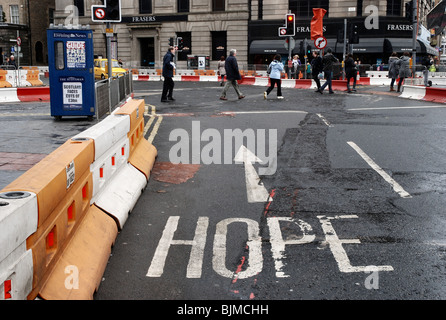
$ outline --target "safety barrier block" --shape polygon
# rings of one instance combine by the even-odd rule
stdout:
[[[121,168],[115,175],[110,183],[101,191],[100,195],[95,202],[95,205],[103,210],[113,217],[118,225],[118,230],[122,229],[129,215],[147,184],[146,176],[132,165],[128,163]]]
[[[26,81],[28,82],[33,86],[42,86],[43,84],[43,83],[39,78],[39,71],[37,68],[35,69],[28,70],[26,77]]]
[[[2,190],[6,192],[17,192],[22,191],[35,193],[37,197],[38,210],[37,231],[28,237],[26,241],[26,248],[32,250],[33,264],[33,289],[28,296],[29,299],[34,299],[53,265],[52,263],[63,250],[65,244],[76,228],[77,224],[83,217],[90,204],[93,183],[90,168],[94,155],[93,140],[77,141],[69,140]]]
[[[425,87],[426,93],[423,99],[423,100],[435,102],[440,103],[446,103],[446,89],[440,88],[439,88]]]
[[[4,192],[15,191],[23,191],[37,193],[39,212],[38,227],[42,224],[54,210],[61,200],[65,197],[73,183],[79,180],[84,173],[89,171],[90,165],[93,161],[94,153],[94,145],[93,140],[75,141],[70,139],[31,168],[3,189]]]
[[[48,87],[28,87],[26,88],[17,88],[17,95],[18,99],[22,102],[44,101],[50,101],[50,88]]]
[[[43,286],[39,292],[39,296],[44,299],[51,300],[92,300],[94,292],[98,289],[110,255],[112,246],[117,236],[118,231],[116,222],[101,210],[94,205],[89,208],[84,218],[80,223],[76,232],[67,244],[65,249],[56,263]]]
[[[7,73],[9,73],[5,70],[0,69],[0,87],[12,87],[12,84],[7,81]]]
[[[312,85],[312,79],[296,79],[294,88],[303,89],[310,89]]]
[[[140,140],[144,138],[143,136],[144,128],[144,119],[145,105],[144,100],[134,100],[132,99],[117,110],[114,114],[117,115],[130,115],[130,131],[128,132],[128,136],[130,143],[130,154],[132,154],[137,145]]]
[[[26,239],[37,230],[37,220],[38,216],[37,197],[35,193],[21,192],[5,192],[0,194],[0,300],[25,300],[32,289],[33,273],[33,264],[32,251],[26,249]]]

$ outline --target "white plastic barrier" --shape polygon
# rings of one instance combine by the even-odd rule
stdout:
[[[38,211],[37,198],[36,194],[27,192],[8,192],[0,194],[0,296],[0,300],[25,300],[32,289],[33,275],[33,262],[32,251],[26,249],[26,239],[37,230],[38,216]]]
[[[113,178],[116,172],[128,161],[129,153],[129,140],[127,136],[130,129],[130,120],[129,116],[117,115],[112,114],[94,126],[75,136],[72,140],[87,139],[93,139],[95,150],[94,161],[90,167],[93,177],[93,193],[91,203],[92,204],[96,201],[99,194]]]
[[[111,214],[117,221],[119,229],[122,229],[127,219],[129,214],[132,210],[141,194],[147,184],[147,179],[141,172],[130,164],[128,163],[123,165],[113,178],[112,182],[105,187],[95,202],[96,206]]]
[[[419,100],[424,98],[426,94],[426,88],[423,86],[416,86],[404,85],[402,94],[398,97],[404,98],[415,99]]]

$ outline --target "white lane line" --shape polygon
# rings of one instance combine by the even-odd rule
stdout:
[[[348,144],[366,161],[369,166],[382,176],[382,178],[392,186],[395,192],[399,194],[402,198],[412,198],[412,197],[408,192],[404,190],[402,186],[400,185],[391,177],[368,156],[362,149],[353,142],[349,140]]]
[[[317,112],[317,116],[329,127],[333,127],[333,125],[331,125],[331,124],[322,114],[318,113]]]
[[[446,108],[446,105],[433,105],[429,106],[416,106],[396,107],[383,107],[363,108],[355,108],[347,109],[347,111],[361,111],[380,110],[390,110],[409,109],[421,109],[440,108]]]
[[[295,113],[304,114],[308,113],[304,111],[292,110],[277,110],[275,111],[232,111],[220,112],[219,115],[223,115],[240,114],[275,114],[290,113]]]

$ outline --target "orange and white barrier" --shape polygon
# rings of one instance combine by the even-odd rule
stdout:
[[[113,114],[91,128],[69,140],[5,188],[0,191],[0,286],[4,294],[0,299],[34,299],[38,297],[45,299],[91,299],[99,285],[111,251],[111,246],[148,181],[157,153],[156,148],[143,137],[145,100],[130,100]]]
[[[429,101],[439,103],[446,103],[446,89],[442,88],[437,88],[421,86],[404,85],[402,94],[398,97],[404,98],[420,100]]]

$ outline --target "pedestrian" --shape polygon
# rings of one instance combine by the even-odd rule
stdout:
[[[395,63],[399,60],[399,59],[396,52],[393,52],[389,58],[389,63],[388,61],[389,69],[388,76],[391,80],[390,87],[390,91],[395,91],[394,86],[395,80],[397,79],[399,72],[399,65]]]
[[[282,93],[281,90],[281,77],[283,70],[284,72],[284,67],[281,61],[281,56],[280,54],[276,54],[273,61],[269,64],[268,70],[270,71],[269,75],[270,79],[270,86],[264,93],[264,99],[266,99],[268,94],[275,88],[273,87],[277,86],[277,98],[279,99],[283,99]]]
[[[425,69],[423,70],[424,78],[424,85],[427,87],[431,85],[431,81],[429,84],[428,76],[429,78],[429,73],[431,65],[433,65],[433,60],[431,55],[430,55],[423,57],[422,63]]]
[[[221,86],[225,85],[224,84],[224,78],[226,74],[225,67],[225,57],[223,56],[221,56],[220,61],[219,61],[217,66],[218,70],[218,75],[222,76],[221,77]]]
[[[163,89],[161,98],[161,102],[176,101],[173,97],[173,92],[174,86],[173,75],[175,67],[174,59],[175,49],[174,47],[169,47],[169,48],[163,59],[162,75],[164,78]]]
[[[220,99],[223,100],[227,100],[226,96],[229,86],[233,86],[240,100],[246,97],[241,93],[237,80],[241,80],[241,74],[240,74],[236,57],[236,53],[237,53],[236,49],[231,49],[229,57],[226,59],[225,64],[226,77],[227,81],[221,94]]]
[[[347,84],[347,89],[348,93],[356,92],[356,83],[357,71],[358,71],[357,67],[353,58],[353,54],[349,53],[345,62],[345,69]],[[350,80],[353,79],[353,88],[351,91],[350,86]]]
[[[10,59],[8,64],[14,68],[15,69],[17,69],[17,63],[16,63],[14,55],[12,55],[11,54]]]
[[[298,77],[299,66],[301,65],[301,62],[298,55],[294,55],[293,58],[292,62],[291,77],[293,79],[297,79]]]
[[[326,81],[321,87],[318,91],[319,93],[323,94],[323,91],[328,85],[329,89],[329,93],[334,95],[334,91],[332,89],[333,66],[334,63],[338,63],[339,61],[332,53],[332,49],[328,48],[326,53],[322,59],[323,65],[323,69],[326,80]]]
[[[321,74],[323,70],[322,59],[319,54],[319,52],[313,51],[313,58],[311,62],[312,73],[312,77],[315,82],[317,86],[317,90],[314,92],[319,92],[320,88],[321,88],[320,79],[319,75]]]
[[[404,79],[411,76],[410,61],[410,55],[407,51],[403,53],[403,55],[396,63],[399,67],[399,78],[397,92],[401,92],[401,87],[404,81]]]

